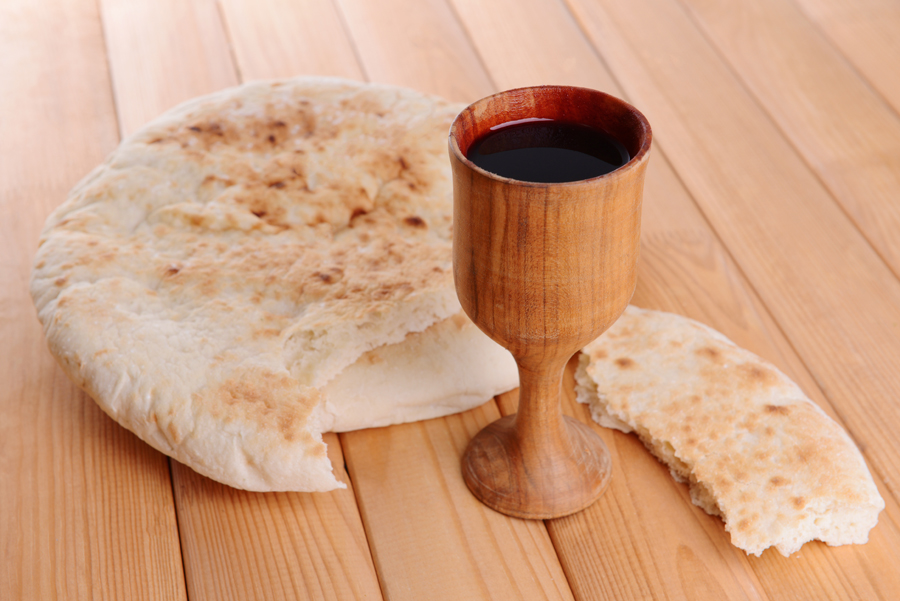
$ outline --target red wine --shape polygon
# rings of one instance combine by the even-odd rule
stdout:
[[[504,177],[521,181],[540,183],[557,183],[584,180],[608,173],[627,163],[630,158],[629,153],[619,141],[603,132],[581,124],[545,119],[530,119],[511,122],[494,127],[488,134],[477,140],[468,149],[467,158],[482,169]]]

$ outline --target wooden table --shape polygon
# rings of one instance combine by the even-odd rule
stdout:
[[[900,4],[884,0],[297,0],[4,0],[0,5],[0,382],[0,599],[668,599],[900,599],[900,117]],[[693,316],[778,365],[850,432],[863,451],[887,505],[867,545],[832,548],[813,542],[789,559],[771,549],[756,559],[731,546],[721,521],[702,512],[634,437],[600,429],[616,462],[611,488],[599,502],[581,514],[544,523],[508,519],[477,504],[462,484],[457,461],[470,435],[517,403],[513,392],[464,415],[326,437],[336,466],[349,489],[328,494],[254,494],[221,486],[164,457],[109,419],[64,376],[49,355],[26,288],[43,220],[74,184],[140,124],[182,100],[251,79],[320,73],[402,85],[468,102],[500,89],[539,83],[584,84],[628,99],[648,115],[656,134],[645,195],[643,250],[635,304]],[[590,417],[569,396],[565,409],[586,422]]]

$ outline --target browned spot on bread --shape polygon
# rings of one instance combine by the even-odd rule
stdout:
[[[595,349],[591,354],[591,358],[596,360],[600,360],[608,358],[608,352],[603,349]]]
[[[301,388],[288,374],[276,374],[264,369],[252,368],[226,380],[214,388],[203,391],[195,400],[208,406],[211,412],[226,421],[242,420],[254,423],[264,430],[278,431],[287,442],[294,441],[301,432],[302,427],[318,400],[318,394],[316,390]]]
[[[369,212],[363,208],[359,207],[355,207],[351,213],[350,220],[351,221],[356,218],[367,214]]]
[[[770,414],[777,415],[789,415],[791,411],[788,406],[782,406],[769,404],[765,406],[765,412]]]
[[[796,496],[798,497],[793,497],[789,500],[795,509],[799,510],[805,507],[806,503],[806,499],[801,496]]]
[[[165,277],[173,276],[177,274],[181,271],[182,267],[179,265],[171,264],[166,267],[165,272]]]
[[[740,424],[741,429],[750,432],[754,431],[759,423],[757,414],[749,414]]]
[[[338,282],[342,279],[344,272],[341,268],[333,267],[326,270],[320,271],[316,271],[311,275],[316,281],[328,284],[333,284]]]
[[[427,226],[426,222],[422,218],[418,216],[409,216],[404,218],[403,222],[408,225],[413,227],[420,228],[426,228]]]
[[[58,277],[54,282],[55,285],[59,287],[64,286],[68,280],[67,281],[67,277],[63,276],[62,277]]]
[[[787,480],[779,476],[775,476],[769,479],[769,484],[774,487],[783,486],[781,485],[787,484]]]
[[[252,210],[251,213],[258,218],[262,218],[268,214],[265,210]]]
[[[615,360],[615,364],[622,369],[630,369],[635,368],[636,364],[631,358],[625,357],[620,357]]]
[[[295,439],[296,431],[295,425],[293,420],[283,415],[279,415],[276,419],[277,419],[278,430],[287,442],[291,442]]]
[[[717,349],[709,346],[698,349],[694,352],[699,356],[705,358],[715,363],[719,363],[722,361],[722,357],[721,352]]]
[[[284,188],[286,184],[282,181],[274,181],[276,182],[269,183],[268,186],[270,188],[274,188],[279,189]]]
[[[771,456],[771,452],[764,450],[760,450],[754,454],[754,459],[760,462],[767,461]]]
[[[751,521],[747,519],[744,519],[740,520],[737,526],[737,530],[741,532],[745,532],[749,529],[751,525]]]
[[[765,387],[773,385],[777,382],[777,378],[773,371],[763,366],[752,363],[746,363],[736,366],[737,371],[745,382],[751,385],[756,385]]]
[[[226,186],[230,186],[234,185],[234,181],[231,179],[226,177],[222,177],[212,174],[210,174],[205,176],[204,180],[200,183],[202,187],[207,187],[217,182],[220,182]]]
[[[281,330],[277,328],[262,328],[254,330],[253,335],[254,339],[276,338],[280,336]]]
[[[289,132],[300,137],[309,137],[315,128],[315,118],[309,105],[300,100],[294,106],[269,104],[263,107],[262,116],[257,112],[250,114],[234,114],[226,118],[213,120],[202,118],[193,123],[171,129],[168,137],[161,137],[160,141],[171,140],[192,151],[207,151],[217,144],[222,143],[251,150],[260,146],[277,147],[288,134],[288,126],[296,126],[296,131]],[[236,103],[230,108],[239,108]]]

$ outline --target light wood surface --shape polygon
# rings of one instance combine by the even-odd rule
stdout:
[[[407,600],[430,599],[450,601],[456,599],[571,599],[572,595],[543,522],[510,519],[484,506],[469,493],[460,475],[459,466],[466,443],[482,428],[501,416],[492,402],[462,414],[434,420],[342,434],[350,475],[359,494],[359,502],[385,598]]]
[[[795,5],[777,0],[761,0],[715,3],[683,0],[694,20],[713,46],[774,121],[895,274],[900,273],[900,239],[895,235],[900,229],[900,160],[900,117],[829,42],[827,38]],[[818,110],[807,110],[813,104]]]
[[[326,433],[325,438],[337,478],[348,485],[348,489],[315,495],[291,493],[252,493],[231,488],[208,479],[173,461],[173,476],[189,598],[200,598],[246,600],[251,599],[375,599],[380,597],[378,582],[355,500],[354,492],[343,468],[344,461],[337,435]]]
[[[895,59],[900,53],[900,38],[895,34],[900,28],[900,5],[890,0],[798,0],[798,3],[811,20],[815,22],[870,86],[879,92],[896,111],[900,112],[900,73],[896,68]]]
[[[0,369],[5,385],[0,393],[0,599],[366,598],[415,599],[900,599],[900,487],[900,289],[896,259],[900,92],[896,63],[900,13],[888,0],[771,0],[733,3],[674,0],[365,1],[201,0],[186,2],[51,0],[41,3],[12,0],[0,4],[0,279]],[[545,523],[509,519],[479,505],[464,488],[457,463],[468,438],[499,415],[495,401],[456,417],[328,437],[333,457],[345,454],[351,489],[326,495],[260,495],[230,490],[167,460],[108,419],[63,376],[48,353],[27,292],[31,263],[43,221],[72,185],[112,150],[120,137],[180,100],[246,80],[303,74],[332,75],[398,84],[468,102],[503,88],[546,83],[586,85],[623,97],[645,112],[654,128],[654,154],[647,172],[636,305],[680,312],[711,325],[786,371],[858,441],[888,505],[867,545],[832,548],[813,542],[789,559],[770,550],[755,559],[732,547],[720,521],[703,513],[635,438],[597,427],[613,456],[613,479],[605,496],[585,512]],[[586,409],[571,402],[571,371],[564,382],[566,413],[590,424]],[[498,399],[503,415],[515,411],[516,392]]]
[[[99,17],[95,3],[56,1],[38,5],[25,0],[0,3],[0,110],[4,116],[0,121],[0,250],[0,372],[4,384],[0,392],[0,599],[58,599],[187,598],[168,465],[164,458],[107,417],[63,375],[48,352],[28,294],[29,271],[44,219],[73,185],[117,145],[118,134]]]

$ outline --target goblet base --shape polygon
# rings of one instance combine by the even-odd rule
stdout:
[[[547,519],[565,516],[585,509],[598,499],[607,488],[611,475],[611,461],[609,453],[602,439],[587,426],[570,417],[563,417],[560,432],[560,440],[550,448],[541,448],[540,444],[530,440],[522,440],[515,428],[515,414],[494,421],[483,429],[470,441],[462,460],[463,477],[470,491],[482,502],[496,511],[514,517],[526,519]]]

